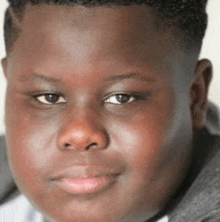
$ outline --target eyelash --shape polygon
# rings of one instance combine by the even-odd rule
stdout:
[[[34,98],[39,102],[46,105],[54,105],[66,103],[66,101],[64,97],[63,96],[56,93],[45,93],[47,94],[35,95],[34,94]],[[58,100],[54,101],[50,101],[52,102],[47,101],[48,98],[46,98],[50,96],[54,96],[58,98],[55,98]]]
[[[142,100],[146,100],[149,95],[149,94],[144,93],[146,94],[130,93],[114,93],[116,94],[112,94],[108,96],[104,99],[104,102],[107,103],[117,105],[121,105],[130,103],[136,100],[138,101]],[[121,99],[122,101],[120,102],[115,100],[119,99],[117,100]],[[128,97],[126,98],[128,99],[124,98],[125,100],[123,101],[123,96],[126,97]],[[114,102],[113,102],[109,99],[112,99],[116,101]]]
[[[150,93],[145,93],[141,94],[135,93],[115,93],[110,95],[109,95],[104,98],[103,103],[106,103],[116,105],[121,105],[130,103],[136,100],[138,101],[142,100],[146,100],[150,95]],[[66,103],[66,99],[63,96],[56,93],[44,93],[46,94],[36,95],[32,96],[39,102],[46,105],[55,105],[62,104]],[[49,96],[55,96],[55,100],[50,102],[48,100],[47,102]],[[120,100],[122,101],[119,101]]]

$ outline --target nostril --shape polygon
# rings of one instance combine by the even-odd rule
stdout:
[[[95,141],[94,143],[89,144],[86,148],[85,150],[87,150],[98,147],[98,145]]]
[[[92,143],[86,146],[82,147],[77,147],[75,146],[76,149],[81,150],[87,150],[98,147],[98,143],[94,142],[95,143]],[[74,146],[69,143],[65,143],[64,146],[64,147],[68,149],[72,149],[73,148],[70,148]]]
[[[65,143],[64,146],[66,148],[67,148],[71,145],[69,143]]]

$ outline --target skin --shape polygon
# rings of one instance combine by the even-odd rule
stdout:
[[[197,132],[204,127],[208,88],[211,77],[210,61],[204,60],[197,63],[197,53],[186,53],[179,45],[180,39],[173,35],[171,29],[157,29],[158,19],[147,6],[101,7],[85,8],[81,6],[70,7],[42,5],[36,6],[27,6],[23,20],[19,25],[22,31],[9,56],[2,61],[7,83],[6,115],[8,155],[12,173],[19,188],[40,211],[53,221],[59,222],[104,221],[110,222],[121,221],[143,221],[153,216],[162,209],[184,179],[191,162],[192,144]],[[117,173],[112,182],[104,189],[88,194],[70,194],[59,187],[54,179],[59,173],[73,167],[87,173],[94,170]],[[51,104],[44,94],[56,94],[58,100]],[[117,101],[116,94],[123,94],[124,102]]]

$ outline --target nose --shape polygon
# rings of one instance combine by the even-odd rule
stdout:
[[[104,127],[99,124],[97,124],[97,122],[94,118],[92,119],[86,116],[85,116],[75,120],[73,119],[68,121],[62,126],[58,135],[58,146],[60,150],[73,150],[84,151],[92,149],[106,149],[109,143],[109,138],[107,132]]]

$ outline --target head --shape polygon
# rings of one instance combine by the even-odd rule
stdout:
[[[197,132],[204,128],[208,88],[211,77],[211,63],[207,60],[197,62],[206,25],[205,1],[199,1],[146,1],[99,1],[55,1],[45,0],[15,1],[11,0],[9,8],[6,13],[5,28],[5,37],[7,56],[2,62],[7,82],[6,117],[8,155],[12,173],[19,188],[37,208],[53,221],[59,222],[88,221],[143,221],[155,215],[163,209],[183,181],[190,166],[193,149],[192,144]]]

